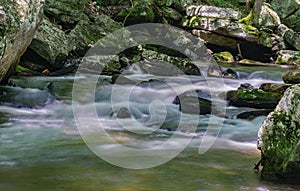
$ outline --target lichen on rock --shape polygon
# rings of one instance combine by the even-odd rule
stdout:
[[[17,1],[9,0],[5,2],[2,0],[0,8],[0,48],[0,82],[6,83],[8,79],[15,69],[15,68],[19,62],[20,58],[23,54],[31,42],[37,28],[42,20],[43,16],[43,6],[44,0],[35,0],[31,1],[21,0]]]
[[[269,115],[260,128],[258,135],[258,147],[261,151],[262,163],[262,168],[261,172],[262,178],[269,179],[279,179],[294,182],[298,181],[300,176],[300,154],[299,150],[300,146],[300,117],[299,119],[300,111],[300,85],[294,85],[286,91],[283,97],[280,101],[274,112]]]

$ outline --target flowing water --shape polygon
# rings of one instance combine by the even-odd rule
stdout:
[[[267,82],[281,83],[281,76],[283,69],[276,68],[254,67],[240,67],[235,70],[243,71],[250,76],[237,80],[225,79],[222,88],[216,87],[207,87],[207,82],[216,80],[193,76],[188,77],[190,84],[183,83],[187,77],[161,77],[135,73],[127,77],[142,82],[137,85],[110,85],[108,76],[101,76],[97,81],[95,94],[83,91],[77,91],[73,102],[82,113],[86,113],[87,117],[83,117],[85,128],[78,130],[75,123],[72,105],[72,91],[74,78],[80,79],[82,88],[91,84],[88,76],[40,77],[14,77],[13,81],[21,87],[32,88],[43,88],[46,82],[53,81],[54,91],[60,99],[41,108],[18,108],[5,105],[0,106],[0,191],[68,190],[103,190],[107,191],[174,190],[255,190],[259,191],[270,190],[300,190],[299,186],[280,184],[260,180],[257,174],[253,171],[254,163],[258,162],[260,155],[256,147],[257,130],[265,117],[258,117],[251,121],[236,119],[236,114],[249,108],[226,107],[226,118],[222,124],[221,131],[207,132],[208,125],[218,121],[221,117],[209,115],[203,116],[187,115],[184,119],[179,111],[178,105],[172,103],[178,93],[194,88],[220,95],[223,92],[237,88],[242,83],[248,82],[257,87],[262,83]],[[85,143],[79,133],[83,134],[87,131],[95,129],[93,120],[88,118],[90,110],[89,99],[96,100],[92,108],[95,108],[101,126],[116,142],[112,143],[103,135],[97,135],[93,143],[88,145],[93,149],[95,145],[105,149],[111,156],[126,161],[122,151],[118,151],[117,145],[121,144],[138,149],[146,149],[162,143],[172,138],[179,123],[179,118],[183,121],[172,144],[179,144],[193,138],[185,149],[177,155],[174,159],[153,168],[134,170],[119,167],[111,164],[99,158]],[[202,139],[217,136],[217,139],[207,152],[199,154],[199,149]],[[132,118],[126,119],[116,119],[119,109],[129,106]],[[187,127],[194,125],[193,119],[199,120],[194,130],[189,131]],[[128,162],[138,164],[144,162],[137,158]],[[222,103],[222,100],[216,98],[216,103]],[[165,155],[155,155],[163,158]],[[111,102],[112,91],[114,98]]]

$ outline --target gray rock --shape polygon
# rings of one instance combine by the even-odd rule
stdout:
[[[211,114],[212,110],[212,104],[210,100],[205,99],[197,97],[189,96],[185,97],[180,100],[179,110],[183,113],[188,114],[195,114],[202,115]]]
[[[300,50],[300,33],[298,33],[292,30],[287,30],[289,31],[286,31],[284,35],[284,39],[292,46],[298,50]]]
[[[285,50],[281,50],[277,52],[277,55],[276,64],[291,64],[292,62],[296,64],[300,64],[300,51]]]
[[[176,97],[173,101],[174,104],[179,105],[179,109],[182,113],[191,114],[204,115],[209,114],[212,112],[212,108],[211,95],[200,90],[195,90],[193,91],[188,91],[181,94],[177,96]]]
[[[220,18],[234,20],[238,20],[240,17],[241,16],[239,12],[233,9],[229,8],[222,8],[211,6],[197,6],[194,5],[187,7],[186,12],[187,15],[192,17],[193,16],[201,17]]]
[[[261,163],[262,167],[261,174],[262,178],[267,179],[276,179],[278,180],[299,183],[300,173],[300,125],[300,120],[299,116],[300,110],[300,85],[294,85],[286,91],[276,108],[275,111],[268,115],[267,119],[263,123],[258,132],[258,142],[257,146],[261,151]]]
[[[275,10],[281,19],[282,22],[290,28],[298,32],[300,32],[300,24],[299,26],[300,20],[300,4],[299,0],[285,0],[283,4],[283,1],[281,0],[272,0],[271,3],[272,8]]]
[[[160,75],[165,76],[174,76],[187,74],[188,75],[201,75],[200,69],[197,66],[187,59],[177,57],[167,56],[169,55],[159,53],[155,51],[148,50],[144,50],[142,54],[142,59],[143,57],[144,61],[139,62],[139,65],[144,72],[150,74]]]
[[[31,42],[37,28],[42,20],[43,16],[43,6],[44,0],[34,0],[29,3],[25,0],[21,0],[17,1],[8,0],[0,5],[0,35],[1,33],[0,42],[0,79],[4,84],[8,78],[13,72],[21,57]]]
[[[300,83],[300,66],[298,65],[294,67],[289,69],[289,71],[287,71],[287,72],[283,74],[282,78],[285,83],[297,84]]]
[[[44,11],[47,16],[54,20],[58,24],[71,27],[71,26],[75,26],[82,18],[83,15],[83,11],[85,7],[85,1],[79,0],[47,0],[45,4],[45,9]]]
[[[118,112],[117,111],[117,116],[115,117],[122,119],[131,118],[131,116],[130,112],[128,108],[120,108]]]
[[[29,47],[49,63],[55,67],[61,67],[62,61],[66,59],[69,55],[70,51],[73,49],[72,45],[69,40],[67,34],[55,24],[51,23],[47,17],[45,17],[41,25],[38,29],[32,42]]]
[[[286,84],[270,83],[263,83],[265,84],[260,84],[262,85],[258,88],[266,92],[270,92],[277,93],[283,95],[286,90],[291,86],[290,84]]]
[[[49,104],[53,103],[57,98],[53,92],[52,93],[52,85],[50,82],[49,87],[51,87],[51,88],[43,90],[30,88],[22,88],[18,87],[4,86],[0,87],[0,104],[5,105],[20,108],[40,108]]]
[[[272,29],[272,30],[278,27],[281,23],[280,19],[276,12],[269,7],[270,6],[264,5],[261,8],[261,10],[258,21],[258,26],[259,24],[260,28],[265,28]]]
[[[236,40],[240,40],[252,42],[258,42],[257,28],[252,27],[251,31],[243,24],[226,18],[206,17],[194,16],[192,17],[187,17],[183,23],[183,26],[193,29],[192,34],[199,37],[205,41],[209,43],[218,45],[223,46],[236,47],[237,42]]]
[[[271,3],[271,5],[273,8],[278,14],[281,18],[285,18],[292,14],[294,12],[299,8],[299,2],[296,0],[285,0],[284,2],[284,4],[282,0],[272,0]]]
[[[109,33],[121,28],[120,24],[114,21],[107,16],[96,12],[93,12],[89,6],[82,1],[77,6],[76,1],[50,1],[46,5],[46,11],[48,18],[46,17],[37,32],[29,48],[34,51],[38,55],[55,68],[61,69],[64,65],[64,62],[73,55],[83,56],[89,48],[90,48],[103,37]],[[96,45],[103,48],[107,45],[106,44]],[[62,20],[55,22],[54,18],[59,18]],[[70,26],[68,29],[64,28],[61,26]],[[73,7],[74,11],[69,14]],[[86,12],[85,13],[85,9],[90,11]],[[115,46],[118,46],[117,42]]]

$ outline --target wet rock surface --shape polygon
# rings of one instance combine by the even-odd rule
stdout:
[[[300,94],[300,89],[299,85],[294,85],[286,91],[283,97],[274,111],[269,115],[260,128],[258,135],[258,147],[261,151],[261,166],[262,164],[261,174],[262,178],[267,179],[275,179],[278,181],[283,181],[298,183],[300,176],[300,154],[299,149],[300,147],[299,142],[300,138],[299,131],[300,125],[299,116]]]

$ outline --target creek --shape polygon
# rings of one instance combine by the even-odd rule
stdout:
[[[266,67],[247,67],[237,66],[234,70],[250,74],[243,79],[225,79],[221,89],[214,87],[207,87],[207,80],[215,81],[214,77],[205,79],[200,76],[185,76],[173,77],[146,75],[135,69],[126,77],[143,83],[136,85],[110,85],[108,76],[97,77],[96,92],[76,91],[76,100],[72,102],[72,91],[74,79],[80,79],[82,88],[89,86],[93,88],[90,76],[34,77],[13,77],[13,82],[25,88],[42,89],[47,82],[52,82],[59,100],[40,108],[18,108],[7,105],[0,105],[0,191],[23,190],[33,191],[46,190],[103,190],[107,191],[160,190],[255,190],[259,191],[278,190],[300,190],[299,186],[274,183],[260,180],[258,176],[253,170],[254,164],[260,159],[260,154],[256,147],[257,131],[265,117],[258,117],[251,121],[236,119],[235,115],[250,108],[226,107],[226,116],[218,133],[210,135],[205,131],[210,122],[221,118],[210,115],[199,116],[189,115],[181,122],[183,127],[191,125],[195,118],[199,119],[195,131],[191,132],[185,129],[177,131],[177,137],[173,140],[174,144],[192,138],[191,142],[174,159],[153,168],[134,170],[123,168],[113,165],[98,157],[85,143],[81,136],[82,129],[78,130],[75,122],[72,103],[77,105],[81,111],[88,114],[90,110],[90,103],[95,108],[102,127],[117,143],[113,144],[102,135],[98,135],[94,143],[109,151],[111,156],[122,158],[122,153],[118,151],[116,145],[121,144],[131,147],[147,149],[171,139],[182,117],[177,105],[172,103],[179,91],[189,90],[193,88],[216,93],[220,93],[236,89],[243,83],[250,83],[257,88],[264,82],[281,83],[281,74],[287,69]],[[216,142],[205,153],[199,154],[198,149],[204,136],[217,136]],[[133,118],[116,119],[118,109],[128,106]],[[94,121],[88,118],[81,118],[86,126],[84,130],[94,130]],[[110,99],[114,88],[114,101]],[[183,83],[188,77],[190,84]],[[95,97],[95,103],[88,102]],[[133,162],[140,163],[138,158]],[[150,133],[143,129],[151,129]]]

